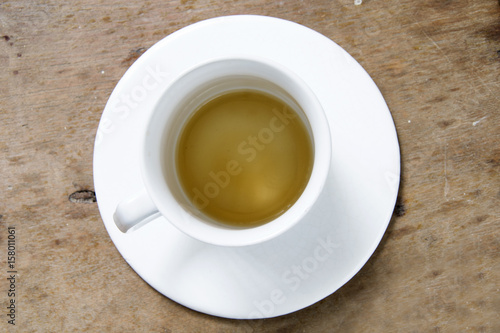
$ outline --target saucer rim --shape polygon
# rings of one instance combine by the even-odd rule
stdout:
[[[146,62],[148,54],[158,52],[169,39],[176,38],[182,38],[190,33],[196,33],[196,30],[204,27],[208,25],[229,24],[237,24],[243,20],[249,20],[257,23],[265,21],[269,24],[291,24],[307,30],[312,31],[315,35],[328,41],[328,43],[333,43],[343,51],[338,45],[326,37],[313,30],[293,22],[280,19],[262,16],[250,15],[237,15],[214,18],[199,22],[186,27],[166,37],[157,43],[141,56],[127,71],[118,83],[113,92],[124,85],[133,72]],[[200,312],[220,317],[231,318],[246,319],[244,315],[240,316],[231,315],[227,316],[208,307],[184,300],[180,300],[176,297],[170,296],[161,291],[162,288],[151,283],[148,278],[147,273],[141,269],[137,269],[137,264],[130,258],[125,255],[113,235],[114,231],[110,230],[114,227],[109,221],[109,217],[105,217],[103,208],[106,204],[98,195],[97,200],[103,221],[113,242],[121,254],[134,270],[149,284],[165,296],[187,307]],[[339,287],[320,298],[306,304],[302,304],[298,306],[293,310],[268,316],[263,316],[260,318],[270,318],[283,315],[300,310],[309,306],[332,294],[359,272],[359,271],[371,257],[381,241],[390,222],[395,204],[397,199],[398,190],[396,190],[389,205],[391,209],[387,210],[387,215],[384,219],[385,222],[379,224],[381,230],[377,236],[373,238],[373,245],[363,261],[358,262],[356,268],[352,270],[352,274],[346,275]],[[394,132],[394,142],[397,146],[397,186],[399,189],[400,177],[400,153],[396,130],[392,118],[391,119]],[[94,175],[100,174],[100,170],[95,168],[99,159],[99,149],[95,149],[94,156]],[[103,112],[102,122],[105,115],[113,106],[109,104],[113,93]],[[96,193],[100,191],[101,184],[95,175],[95,183]],[[379,95],[381,96],[380,92],[372,80],[372,82]],[[356,65],[362,68],[353,58]]]

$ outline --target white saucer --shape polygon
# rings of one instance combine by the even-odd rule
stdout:
[[[377,87],[360,65],[339,46],[319,33],[292,22],[262,16],[232,16],[212,19],[193,24],[161,40],[138,59],[120,80],[110,97],[102,116],[97,135],[94,156],[94,179],[100,213],[112,240],[129,265],[148,283],[165,296],[189,308],[212,315],[230,318],[263,318],[283,315],[306,307],[333,293],[355,275],[370,257],[379,243],[389,223],[396,200],[400,175],[400,157],[396,131],[389,111]],[[182,72],[212,58],[233,56],[252,54],[279,62],[298,74],[311,87],[326,110],[332,134],[333,153],[329,178],[320,199],[303,221],[280,237],[259,245],[240,248],[226,248],[204,244],[183,234],[161,217],[131,233],[123,234],[115,226],[112,217],[116,204],[143,189],[139,168],[138,146],[149,111],[164,88]]]

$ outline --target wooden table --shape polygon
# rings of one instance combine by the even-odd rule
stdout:
[[[500,332],[499,208],[500,204],[500,6],[497,0],[416,0],[364,0],[362,5],[354,5],[354,0],[278,1],[224,1],[192,0],[170,1],[73,0],[68,2],[15,0],[0,3],[0,164],[2,172],[0,179],[0,296],[1,314],[0,331],[45,332],[365,332]],[[402,157],[402,178],[398,202],[388,230],[372,258],[352,280],[332,295],[310,307],[287,316],[257,321],[228,320],[197,313],[164,297],[143,281],[120,256],[105,230],[93,196],[92,158],[94,138],[102,110],[116,83],[135,59],[161,38],[191,23],[216,16],[247,13],[274,16],[298,22],[331,38],[356,58],[377,83],[389,106],[398,131]],[[14,269],[15,326],[8,324],[10,276]],[[16,263],[9,269],[6,255],[14,237]]]

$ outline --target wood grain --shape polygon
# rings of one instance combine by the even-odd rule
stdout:
[[[229,1],[193,0],[170,1],[72,0],[66,2],[17,0],[0,2],[0,194],[0,277],[0,308],[8,306],[6,271],[7,227],[16,226],[18,271],[18,315],[15,328],[7,324],[3,309],[0,330],[27,332],[397,332],[500,332],[499,262],[500,140],[500,12],[499,1],[367,0],[355,7],[353,0]],[[108,236],[90,192],[71,195],[78,191],[93,191],[92,166],[93,143],[101,113],[112,90],[127,68],[147,49],[163,37],[187,25],[211,17],[243,13],[268,15],[295,21],[316,30],[334,40],[360,62],[380,88],[388,104],[397,127],[402,156],[402,178],[398,203],[388,230],[375,254],[357,275],[337,292],[312,306],[291,315],[260,321],[227,320],[198,313],[168,300],[147,285],[122,259]]]

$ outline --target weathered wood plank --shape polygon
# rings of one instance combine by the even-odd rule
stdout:
[[[7,226],[17,227],[19,311],[16,326],[19,331],[46,331],[252,332],[338,332],[499,332],[500,326],[498,315],[500,179],[500,7],[498,1],[366,0],[358,7],[353,0],[277,1],[213,1],[209,0],[155,1],[92,0],[67,2],[18,0],[0,2],[0,222],[1,272],[6,273]],[[389,229],[375,254],[358,275],[336,293],[309,308],[287,316],[264,321],[246,322],[215,318],[186,309],[157,293],[138,277],[117,252],[103,226],[95,202],[68,198],[76,191],[93,191],[92,166],[93,141],[103,108],[116,83],[137,57],[161,38],[189,24],[215,16],[245,13],[275,16],[301,23],[326,35],[350,52],[373,77],[390,107],[398,132],[402,155],[402,181],[397,208]],[[9,298],[2,292],[0,303],[5,310]],[[1,278],[0,289],[7,290],[7,279]],[[9,327],[4,314],[0,327]]]

